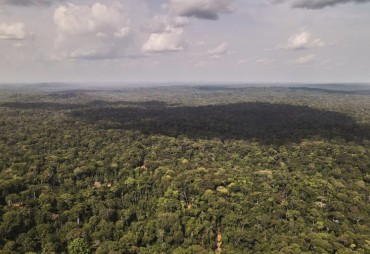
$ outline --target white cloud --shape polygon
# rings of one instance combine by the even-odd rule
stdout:
[[[119,38],[124,38],[128,36],[130,34],[131,30],[129,27],[122,27],[120,30],[114,33],[114,37]]]
[[[174,26],[179,27],[183,27],[190,24],[190,22],[189,18],[180,16],[176,17],[175,16],[174,22],[173,20]]]
[[[123,8],[120,4],[116,3],[108,6],[100,3],[96,3],[91,6],[69,4],[58,7],[54,13],[54,22],[57,28],[58,35],[55,44],[56,58],[95,59],[105,59],[122,57],[125,52],[125,48],[129,45],[131,31],[130,22]]]
[[[235,53],[236,52],[229,51],[228,47],[228,43],[224,42],[214,48],[208,50],[207,53],[211,58],[216,59],[217,59],[224,55],[230,55]]]
[[[0,39],[3,40],[22,40],[26,39],[25,25],[23,23],[19,23],[9,24],[1,23],[0,26]]]
[[[318,48],[326,46],[325,42],[318,38],[314,38],[311,33],[310,33],[306,31],[302,31],[290,37],[285,44],[281,46],[281,48],[288,49],[298,50],[303,49],[314,48]]]
[[[155,53],[172,52],[181,51],[185,50],[185,41],[183,37],[184,30],[181,28],[177,28],[172,26],[168,26],[163,30],[165,31],[150,34],[149,38],[146,43],[142,46],[142,51],[149,53]]]
[[[155,15],[147,26],[150,33],[161,33],[165,31],[169,26],[171,27],[178,28],[187,26],[190,22],[189,18],[180,16],[172,17],[169,15]]]
[[[211,57],[218,58],[223,55],[224,55],[228,53],[228,43],[224,42],[225,43],[222,43],[216,47],[208,50],[207,52]]]
[[[257,58],[256,60],[255,58],[255,63],[262,65],[270,65],[274,63],[275,61],[275,59],[269,58]]]
[[[147,30],[151,33],[159,33],[163,32],[166,28],[171,22],[169,16],[167,15],[155,15],[149,23],[147,27]]]
[[[233,11],[232,5],[234,0],[171,0],[169,5],[179,16],[193,17],[201,19],[217,20],[219,18],[219,14],[225,13],[229,13]]]
[[[212,49],[208,50],[208,54],[213,55],[222,55],[227,53],[228,45],[229,44],[225,42],[223,43],[222,43],[216,47]]]
[[[243,59],[239,59],[237,62],[238,65],[242,65],[248,62],[246,61],[248,60]]]
[[[184,27],[191,23],[188,17],[178,16],[173,16],[173,13],[169,13],[165,15],[155,15],[152,19],[148,26],[149,33],[150,33],[149,37],[146,42],[142,46],[142,52],[147,53],[160,53],[173,52],[184,51],[186,47],[186,43],[184,37]]]
[[[113,32],[120,31],[123,27],[119,24],[123,22],[126,27],[129,22],[125,17],[125,15],[122,11],[121,6],[115,5],[109,7],[100,3],[96,3],[90,7],[89,6],[69,4],[65,6],[61,6],[57,8],[54,14],[54,20],[58,28],[58,32],[71,35],[78,34],[85,34],[96,33],[101,31],[108,32]]]
[[[316,60],[316,56],[312,54],[304,56],[303,56],[296,59],[290,61],[291,63],[300,65],[304,65],[312,63]]]
[[[12,46],[15,48],[20,48],[24,46],[24,44],[22,43],[16,42],[18,43],[14,43]]]
[[[203,61],[199,61],[193,64],[194,69],[195,68],[203,68],[207,66],[207,64]]]
[[[206,42],[204,41],[197,41],[197,42],[193,44],[197,46],[202,46],[206,45]]]

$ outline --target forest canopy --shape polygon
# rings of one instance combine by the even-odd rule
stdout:
[[[340,88],[294,87],[195,86],[184,87],[71,89],[67,90],[53,86],[36,86],[31,89],[26,87],[0,87],[0,253],[173,253],[177,254],[198,253],[311,253],[370,254],[370,93]]]

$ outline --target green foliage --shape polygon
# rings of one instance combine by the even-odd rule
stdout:
[[[50,93],[9,93],[5,96],[0,95],[0,253],[215,253],[218,233],[222,234],[222,253],[310,253],[363,254],[370,252],[370,190],[369,186],[370,150],[370,99],[364,95],[322,92],[283,88],[240,88],[219,90],[190,87],[185,87],[114,91],[78,91]]]
[[[90,254],[89,244],[88,243],[85,239],[81,238],[77,238],[72,241],[72,242],[68,244],[68,253],[71,254]]]

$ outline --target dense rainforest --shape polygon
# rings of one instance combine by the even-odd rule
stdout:
[[[349,86],[276,87],[206,86],[120,87],[73,87],[52,84],[48,85],[0,86],[0,253],[87,253],[172,253],[177,254],[236,253],[292,253],[370,254],[370,87],[353,89]]]

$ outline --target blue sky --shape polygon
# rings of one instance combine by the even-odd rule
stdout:
[[[102,0],[98,1],[84,0],[0,0],[0,82],[132,82],[194,82],[198,81],[231,82],[370,82],[370,3],[366,0],[150,0]]]

